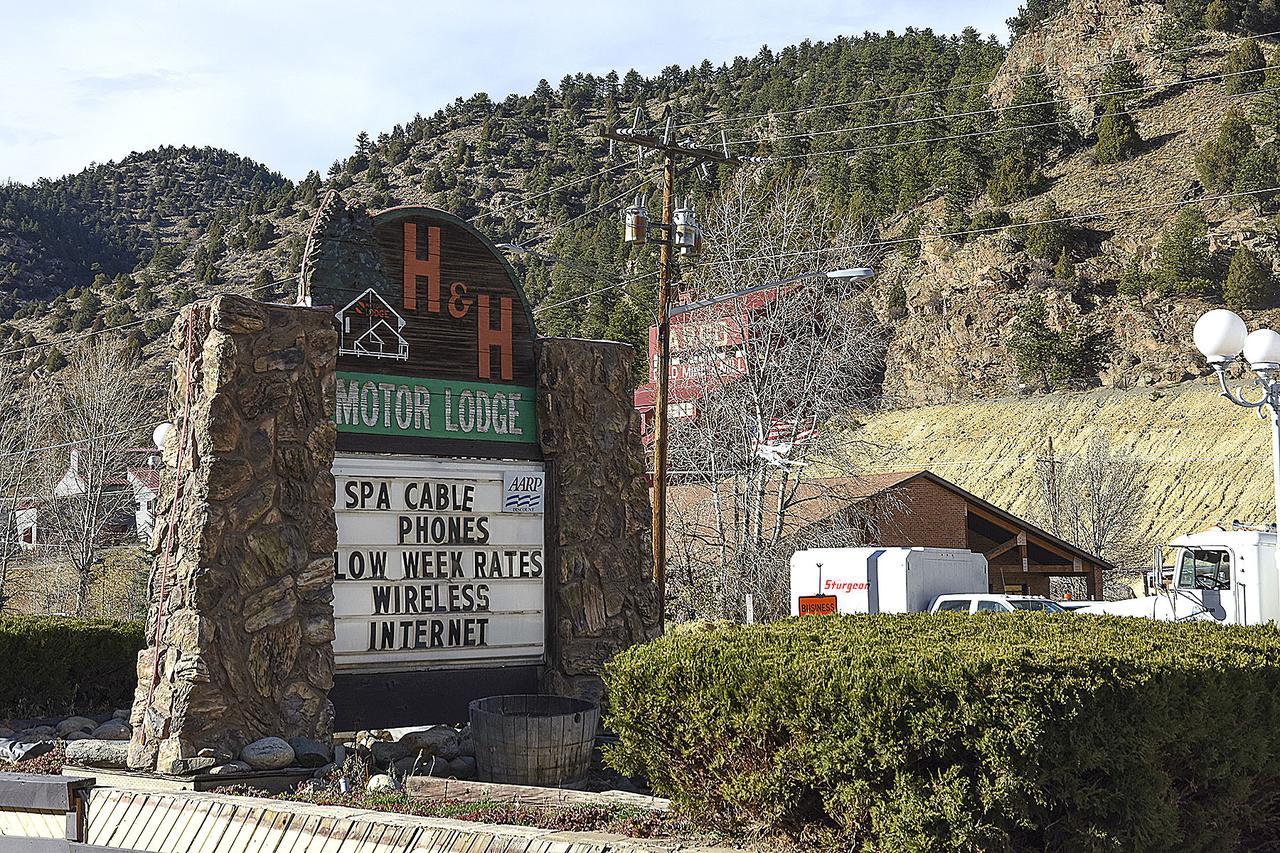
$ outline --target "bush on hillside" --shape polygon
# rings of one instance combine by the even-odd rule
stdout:
[[[1197,209],[1184,208],[1166,230],[1157,248],[1157,266],[1154,277],[1158,291],[1163,295],[1203,293],[1210,289],[1211,261],[1208,250],[1207,225],[1205,218]]]
[[[1280,840],[1280,633],[1273,629],[1081,616],[1051,617],[1035,614],[983,617],[913,614],[791,619],[765,625],[697,625],[625,651],[608,664],[609,725],[620,738],[606,760],[623,773],[645,775],[655,791],[672,799],[692,817],[733,828],[784,830],[833,846],[872,850],[1253,850]]]
[[[1233,310],[1239,310],[1265,307],[1274,300],[1274,285],[1272,280],[1270,264],[1264,262],[1247,246],[1242,245],[1234,254],[1230,263],[1227,278],[1223,288],[1224,303]]]
[[[0,615],[0,718],[63,714],[128,707],[136,684],[136,657],[144,642],[144,626],[139,622],[114,620]]]
[[[1227,75],[1223,80],[1224,90],[1229,94],[1240,94],[1257,90],[1263,84],[1266,61],[1257,41],[1249,40],[1239,44],[1229,52],[1224,70]]]

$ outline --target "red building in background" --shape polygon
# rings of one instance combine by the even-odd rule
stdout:
[[[705,379],[713,364],[715,381],[723,383],[746,373],[748,368],[746,351],[754,319],[764,307],[778,298],[779,291],[775,289],[750,294],[733,301],[677,314],[671,317],[671,362],[669,376],[668,409],[669,422],[674,425],[685,419],[696,417]],[[641,419],[643,439],[646,445],[652,443],[655,399],[658,374],[658,328],[650,326],[648,340],[648,381],[635,390],[633,400]]]

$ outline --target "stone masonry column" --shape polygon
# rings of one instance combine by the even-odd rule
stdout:
[[[628,646],[654,639],[661,633],[656,585],[651,581],[651,507],[638,414],[634,409],[629,380],[635,351],[629,345],[607,342],[552,338],[537,341],[540,444],[548,465],[548,480],[554,487],[555,505],[548,510],[559,514],[558,538],[548,542],[552,556],[547,581],[552,591],[549,613],[550,636],[542,682],[544,691],[600,702],[603,692],[602,670],[606,661]]]
[[[173,428],[163,452],[162,486],[154,532],[156,556],[151,578],[146,648],[139,655],[129,760],[133,769],[183,773],[234,758],[247,743],[266,736],[331,738],[333,711],[327,695],[333,681],[332,555],[336,544],[332,466],[335,437],[333,417],[337,337],[329,310],[262,303],[225,294],[188,307],[173,325],[176,369],[169,404]],[[184,407],[189,405],[190,441],[182,448]],[[180,455],[182,485],[176,507],[174,483]]]

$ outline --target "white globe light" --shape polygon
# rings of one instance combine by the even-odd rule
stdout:
[[[1273,369],[1280,368],[1280,333],[1270,329],[1259,329],[1248,335],[1243,348],[1245,359],[1253,369]]]
[[[169,436],[173,429],[173,424],[169,422],[162,422],[156,426],[153,432],[153,441],[156,448],[163,451]]]
[[[1244,322],[1237,314],[1225,309],[1215,309],[1204,314],[1196,322],[1193,333],[1194,343],[1210,364],[1216,364],[1232,360],[1240,354],[1245,345],[1248,332]]]

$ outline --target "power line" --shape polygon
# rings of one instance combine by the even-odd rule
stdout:
[[[981,228],[939,233],[931,235],[899,238],[785,253],[775,253],[707,261],[703,265],[709,266],[821,254],[827,252],[900,245],[932,239],[951,238],[986,234],[1011,228],[1070,222],[1156,210],[1181,207],[1238,197],[1246,197],[1280,192],[1280,185],[1254,190],[1233,192],[1174,202],[1168,202],[1089,212]]]
[[[492,216],[510,209],[524,205],[528,203],[577,184],[599,177],[630,165],[625,161],[601,170],[593,174],[578,178],[555,186],[531,196],[522,197],[517,201],[483,212],[471,218],[468,222],[473,222],[485,216]]]
[[[143,429],[154,430],[155,424],[142,424],[137,426],[114,432],[85,437],[74,440],[15,451],[0,453],[0,459],[14,456],[23,456],[49,450],[71,447],[93,441],[129,435]]]
[[[1045,100],[999,107],[992,107],[972,111],[914,118],[877,124],[859,125],[841,128],[809,131],[786,135],[737,140],[730,144],[745,144],[771,142],[880,129],[995,113],[1001,113],[1049,105],[1070,104],[1074,99],[1059,97]],[[1225,72],[1166,83],[1106,91],[1083,96],[1085,100],[1097,100],[1118,95],[1168,89],[1248,74],[1260,73],[1259,69],[1248,69],[1240,71]],[[1235,93],[1232,97],[1256,95],[1274,88],[1249,92]],[[1157,108],[1159,104],[1127,110],[1132,113]],[[912,144],[934,141],[942,138],[913,140]],[[1019,129],[1018,127],[998,129],[994,132],[1006,132]],[[1060,119],[1057,123],[1071,123],[1067,120]]]
[[[1063,119],[1006,127],[995,127],[984,130],[919,139],[890,142],[852,148],[819,150],[786,155],[777,155],[755,158],[756,162],[775,162],[816,157],[842,155],[846,156],[871,151],[880,150],[999,134],[1056,126],[1074,126],[1069,119]],[[1135,115],[1154,110],[1161,109],[1163,105],[1156,104],[1100,114],[1098,118],[1120,115]],[[1263,89],[1227,95],[1227,99],[1256,96],[1261,93],[1279,91],[1280,87],[1271,87]],[[1256,73],[1254,70],[1245,72],[1232,72],[1232,76],[1241,73]]]
[[[183,310],[183,306],[124,323],[103,327],[97,330],[68,333],[61,338],[40,342],[29,346],[0,351],[0,357],[55,346],[62,343],[82,341],[108,332],[117,331],[142,325],[152,320],[158,320],[178,315]],[[251,293],[295,280],[293,276],[249,287],[247,292]],[[241,295],[232,290],[224,290],[211,295]]]
[[[679,126],[684,127],[712,124],[723,124],[777,116],[794,115],[810,112],[854,106],[947,93],[991,85],[996,79],[912,92],[907,92],[828,104],[815,104],[795,109],[715,119],[706,119]],[[1229,40],[1217,48],[1224,48],[1243,42],[1280,35],[1279,30]],[[1156,54],[1151,58],[1159,59],[1179,53],[1202,49],[1206,45],[1193,45]],[[1127,61],[1123,59],[1111,59],[1083,66],[1077,70],[1083,71]],[[1015,81],[1047,75],[1045,70],[1014,76]]]

